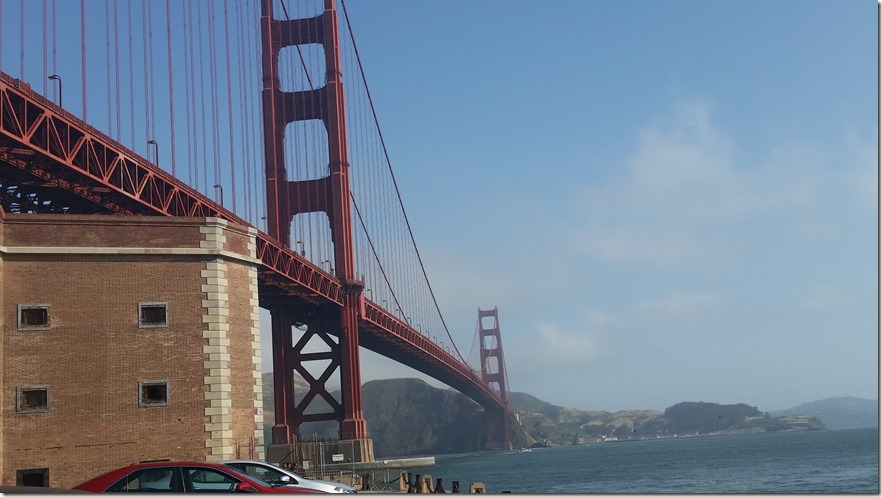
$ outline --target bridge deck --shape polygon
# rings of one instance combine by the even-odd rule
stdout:
[[[216,217],[246,226],[250,224],[168,173],[35,92],[25,83],[0,72],[0,205],[9,212],[69,213],[172,216],[183,217]],[[359,329],[359,341],[363,347],[416,369],[457,389],[489,410],[495,411],[503,408],[499,395],[482,381],[478,375],[437,345],[375,303],[365,299]],[[259,272],[261,298],[295,299],[313,304],[342,306],[342,286],[336,278],[254,227],[257,240],[257,257],[263,262]]]

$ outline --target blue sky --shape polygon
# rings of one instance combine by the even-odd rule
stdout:
[[[478,308],[498,308],[510,388],[556,404],[586,409],[664,408],[681,401],[744,402],[771,411],[830,396],[878,397],[878,57],[876,3],[864,1],[557,1],[346,2],[391,159],[432,284],[458,344],[468,343],[474,334]],[[363,379],[395,373],[394,367],[366,354]]]
[[[745,0],[734,2],[686,0],[559,0],[552,2],[513,0],[348,0],[346,5],[382,131],[417,244],[447,325],[463,354],[475,338],[478,309],[498,308],[510,388],[555,404],[585,409],[665,408],[681,401],[748,403],[768,412],[831,396],[878,397],[878,185],[878,4],[862,0]],[[88,7],[88,121],[147,157],[147,138],[158,138],[161,164],[168,169],[173,141],[160,113],[170,107],[166,95],[164,2],[89,2]],[[0,5],[0,68],[55,99],[55,86],[43,72],[64,74],[64,107],[81,116],[80,2],[49,1],[58,8],[58,67],[42,68],[42,3],[1,0]],[[114,18],[102,9],[116,4],[124,27],[131,7],[133,31],[140,30],[143,11],[154,17],[156,99],[153,131],[143,115],[150,105],[126,92],[146,86],[144,75],[129,75],[125,32],[121,38],[120,97],[105,89],[115,85],[102,35]],[[365,351],[362,357],[362,380],[422,375]],[[209,148],[197,187],[215,197],[211,184],[229,179],[216,172],[228,148],[215,146],[214,156]],[[244,60],[245,72],[232,75],[260,83],[255,60]],[[177,140],[179,168],[186,170],[188,136]],[[176,63],[182,69],[183,34],[174,32]],[[133,33],[134,59],[144,56],[141,32]],[[175,75],[175,100],[186,87],[184,70]],[[254,116],[230,121],[257,129],[260,121]],[[259,131],[235,129],[233,134],[259,141]],[[205,95],[210,78],[201,78],[192,91]],[[117,124],[106,111],[116,106],[124,117]],[[266,325],[265,369],[269,370],[269,333]],[[207,17],[206,2],[190,12]],[[212,3],[219,23],[221,2]],[[19,8],[27,10],[23,31]],[[225,140],[229,128],[215,130]]]

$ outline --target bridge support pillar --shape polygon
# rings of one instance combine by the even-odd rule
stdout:
[[[298,437],[301,423],[332,419],[340,422],[340,438],[358,448],[352,456],[360,460],[373,460],[373,452],[362,411],[359,354],[359,323],[363,307],[361,293],[365,285],[356,279],[345,112],[345,95],[342,76],[335,0],[324,0],[324,11],[312,18],[280,20],[273,15],[273,0],[261,0],[261,27],[263,51],[263,103],[266,169],[268,233],[288,248],[291,244],[290,225],[295,214],[324,212],[328,218],[333,250],[334,271],[344,291],[339,315],[325,309],[301,317],[308,330],[292,349],[292,322],[281,320],[278,330],[273,323],[276,381],[276,423],[273,430],[273,442],[286,443]],[[288,181],[284,151],[285,126],[290,122],[321,120],[327,133],[328,159],[328,176]],[[317,44],[325,48],[325,85],[301,91],[282,91],[277,60],[282,47]],[[309,390],[297,405],[281,391],[293,391],[292,376],[294,369],[308,382]],[[341,397],[339,402],[332,397],[325,384],[335,367],[340,367]],[[314,377],[301,364],[316,360],[329,361],[324,373]],[[331,349],[325,353],[306,351],[307,341],[316,336]],[[305,408],[315,400],[330,407],[330,413]]]
[[[292,426],[296,429],[297,425],[292,418],[293,412],[289,412],[294,399],[293,384],[293,369],[290,364],[292,344],[292,321],[288,313],[280,309],[270,310],[273,350],[274,412],[275,420],[272,430],[272,444],[286,444],[292,441],[293,435]]]
[[[340,343],[341,363],[341,386],[343,401],[343,418],[341,422],[341,439],[348,440],[362,440],[368,438],[366,423],[363,416],[362,407],[358,331],[359,317],[361,305],[361,296],[364,284],[360,281],[349,281],[344,283],[344,305],[340,312],[341,326]]]

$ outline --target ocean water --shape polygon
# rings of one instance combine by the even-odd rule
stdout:
[[[433,483],[441,477],[445,492],[450,492],[454,481],[459,481],[460,492],[467,493],[471,482],[483,483],[488,493],[641,493],[709,494],[730,493],[770,493],[803,494],[808,493],[879,494],[879,429],[856,429],[725,436],[699,436],[532,449],[528,452],[483,452],[435,456],[435,466],[407,470],[414,475],[430,475]]]

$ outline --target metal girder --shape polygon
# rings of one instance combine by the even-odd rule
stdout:
[[[111,213],[130,215],[157,215],[183,217],[217,217],[248,226],[247,222],[177,179],[31,90],[28,85],[0,72],[0,166],[2,173],[0,200],[10,211],[47,212]],[[263,278],[265,282],[277,282],[279,288],[286,288],[293,296],[342,305],[342,292],[339,282],[264,233],[257,232],[257,256],[263,261],[264,271],[273,273],[273,278]]]
[[[364,300],[362,323],[360,334],[362,346],[429,375],[462,392],[490,411],[502,407],[498,394],[488,385],[482,382],[476,373],[423,335],[372,302]]]
[[[250,224],[143,158],[31,90],[29,86],[0,72],[0,204],[10,212],[67,213],[109,213],[127,215],[154,215],[188,217],[217,217],[246,226]],[[501,405],[499,397],[490,387],[481,383],[474,372],[413,329],[375,304],[365,300],[359,312],[358,336],[362,346],[430,375],[463,392],[488,409],[498,409]],[[342,308],[347,295],[340,281],[311,263],[265,233],[257,232],[257,257],[263,262],[259,274],[262,295],[267,290],[317,305],[327,304]]]

